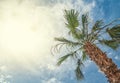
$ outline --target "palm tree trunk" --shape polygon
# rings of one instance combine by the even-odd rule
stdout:
[[[106,76],[107,77],[109,82],[112,83],[120,83],[120,69],[118,69],[116,64],[112,61],[113,60],[107,57],[106,53],[102,52],[97,46],[89,42],[86,42],[84,46],[84,48],[88,56],[89,56],[91,60],[95,62],[100,69]]]

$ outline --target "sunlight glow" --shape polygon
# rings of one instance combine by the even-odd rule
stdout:
[[[66,79],[67,76],[69,80],[74,78],[74,76],[73,75],[70,79],[67,75],[72,75],[71,71],[74,70],[74,64],[69,63],[69,62],[64,65],[62,65],[58,68],[56,65],[59,56],[57,56],[58,55],[62,55],[58,53],[55,57],[54,55],[53,57],[50,51],[51,51],[51,47],[55,45],[54,37],[61,37],[65,35],[66,35],[67,29],[64,23],[65,21],[64,17],[63,16],[64,12],[62,11],[65,9],[69,9],[74,8],[80,11],[80,14],[85,13],[83,12],[91,11],[95,4],[94,2],[89,4],[85,4],[84,0],[73,0],[0,0],[0,74],[1,72],[0,78],[4,80],[8,80],[10,77],[11,81],[12,82],[4,82],[7,83],[37,83],[36,81],[40,81],[38,83],[62,83],[62,79]],[[2,73],[4,75],[1,77]],[[70,68],[68,67],[72,65]]]
[[[45,68],[49,69],[50,70],[55,70],[56,68],[55,64],[58,57],[53,57],[51,54],[50,50],[54,43],[53,39],[56,37],[61,36],[65,34],[67,30],[66,31],[64,23],[63,10],[65,9],[69,9],[73,8],[73,5],[68,1],[70,0],[63,1],[63,3],[58,0],[54,3],[48,3],[46,2],[51,0],[45,0],[47,1],[41,0],[1,0],[0,3],[0,51],[1,49],[0,54],[0,67],[3,66],[5,66],[7,71],[11,72],[18,71],[15,73],[20,72],[27,70],[34,73],[36,72],[36,73],[40,72],[40,69]],[[87,4],[89,5],[84,6],[85,4],[81,1],[77,0],[76,5],[76,9],[80,10],[81,12],[81,14],[87,11],[91,11],[92,7],[94,7],[94,4]],[[82,11],[86,6],[87,6],[86,11]],[[67,71],[66,67],[64,70],[66,69]],[[58,1],[59,3],[56,2]]]
[[[51,56],[48,56],[49,53],[50,55],[50,50],[52,43],[54,34],[54,29],[55,20],[56,20],[52,15],[52,14],[54,11],[49,9],[48,7],[40,7],[33,4],[29,2],[29,4],[26,2],[20,4],[19,5],[17,1],[11,2],[4,2],[4,4],[7,4],[2,6],[2,14],[0,14],[0,48],[2,51],[0,55],[1,57],[2,55],[2,59],[0,62],[11,67],[13,66],[18,68],[22,66],[23,67],[28,67],[28,69],[33,69],[30,67],[47,63],[43,60],[45,59],[48,61]],[[38,61],[38,62],[35,61],[39,60]],[[6,61],[7,59],[7,63]],[[14,64],[16,65],[13,65]]]

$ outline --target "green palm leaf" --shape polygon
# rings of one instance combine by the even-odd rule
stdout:
[[[87,58],[87,56],[84,50],[82,53],[82,61],[85,61]]]
[[[73,57],[77,58],[77,54],[78,56],[77,51],[78,51],[83,48],[80,48],[76,50],[63,56],[59,58],[58,62],[57,63],[58,66],[62,64],[61,63],[65,61],[67,58],[71,56],[72,57]],[[84,64],[80,64],[82,63],[79,61],[79,65],[82,65]]]
[[[82,16],[82,25],[84,29],[86,26],[87,23],[88,25],[88,13],[84,14]]]
[[[76,75],[77,79],[77,80],[81,80],[85,77],[84,76],[81,70],[81,67],[83,64],[80,59],[78,59],[77,66],[75,70]]]
[[[73,38],[79,40],[83,40],[84,39],[84,35],[81,30],[80,30],[77,28],[76,27],[73,31],[69,31],[69,35],[72,35]]]
[[[63,56],[60,58],[59,59],[57,63],[58,66],[62,64],[60,63],[62,63],[70,56],[72,55],[70,54],[66,54],[68,55]]]
[[[104,40],[100,40],[100,44],[101,43],[115,50],[116,49],[119,47],[120,42],[117,42],[117,40],[106,40],[102,39]]]
[[[100,27],[102,27],[104,22],[101,20],[97,20],[93,26],[91,30],[91,32],[88,37],[89,42],[90,41],[93,41],[98,40],[100,30],[103,29]]]
[[[75,71],[77,79],[77,80],[81,80],[85,77],[84,76],[79,66],[78,65]]]
[[[64,16],[67,21],[67,23],[65,23],[67,27],[71,30],[75,30],[74,29],[79,26],[79,24],[78,17],[79,13],[73,9],[69,10],[65,10],[65,15]]]
[[[76,56],[76,51],[75,51],[73,52],[72,52],[61,57],[59,59],[57,63],[58,66],[62,64],[68,57],[72,56],[72,58],[75,54]]]
[[[66,44],[73,47],[78,45],[82,45],[81,44],[80,42],[75,42],[67,39],[63,37],[59,38],[55,38],[55,40]]]
[[[106,31],[107,33],[108,31],[108,33],[111,37],[112,38],[120,38],[120,25],[117,25],[111,28],[107,28]]]
[[[88,33],[88,13],[84,14],[82,16],[82,28],[83,26],[82,30],[82,34],[84,34],[84,37],[87,37]]]
[[[80,38],[77,32],[76,31],[76,30],[79,25],[78,15],[79,15],[78,11],[76,11],[73,9],[69,10],[65,10],[65,12],[64,16],[67,22],[65,23],[68,29],[70,30],[69,33],[72,33],[73,38],[79,39]]]
[[[92,28],[93,33],[94,32],[100,29],[103,24],[103,21],[101,20],[97,20],[99,21],[96,21]]]

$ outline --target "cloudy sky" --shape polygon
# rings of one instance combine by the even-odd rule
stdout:
[[[69,61],[61,65],[60,67],[56,66],[56,61],[57,63],[58,56],[52,56],[50,50],[51,48],[55,43],[53,39],[57,36],[64,36],[66,31],[64,23],[63,12],[64,9],[69,9],[73,8],[77,10],[82,14],[86,12],[89,12],[92,20],[103,19],[106,23],[117,18],[120,18],[120,1],[118,0],[0,0],[0,83],[77,83],[74,73],[74,69],[75,65],[74,63],[69,63],[72,61]],[[107,79],[105,78],[104,74],[102,74],[94,63],[88,60],[85,67],[83,70],[85,77],[85,79],[80,83],[107,83]],[[108,51],[108,56],[112,58],[115,63],[120,67],[120,52],[118,48],[117,52],[115,52],[113,50],[104,48],[103,50]],[[59,55],[61,54],[57,54],[55,55]]]

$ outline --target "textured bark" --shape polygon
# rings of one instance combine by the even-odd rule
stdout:
[[[111,60],[113,59],[108,58],[106,54],[106,53],[103,52],[97,47],[93,44],[89,43],[91,42],[86,42],[84,46],[84,48],[87,54],[90,58],[90,59],[96,63],[96,64],[100,69],[106,76],[107,77],[109,82],[112,83],[120,83],[120,69],[118,69],[116,64]]]

